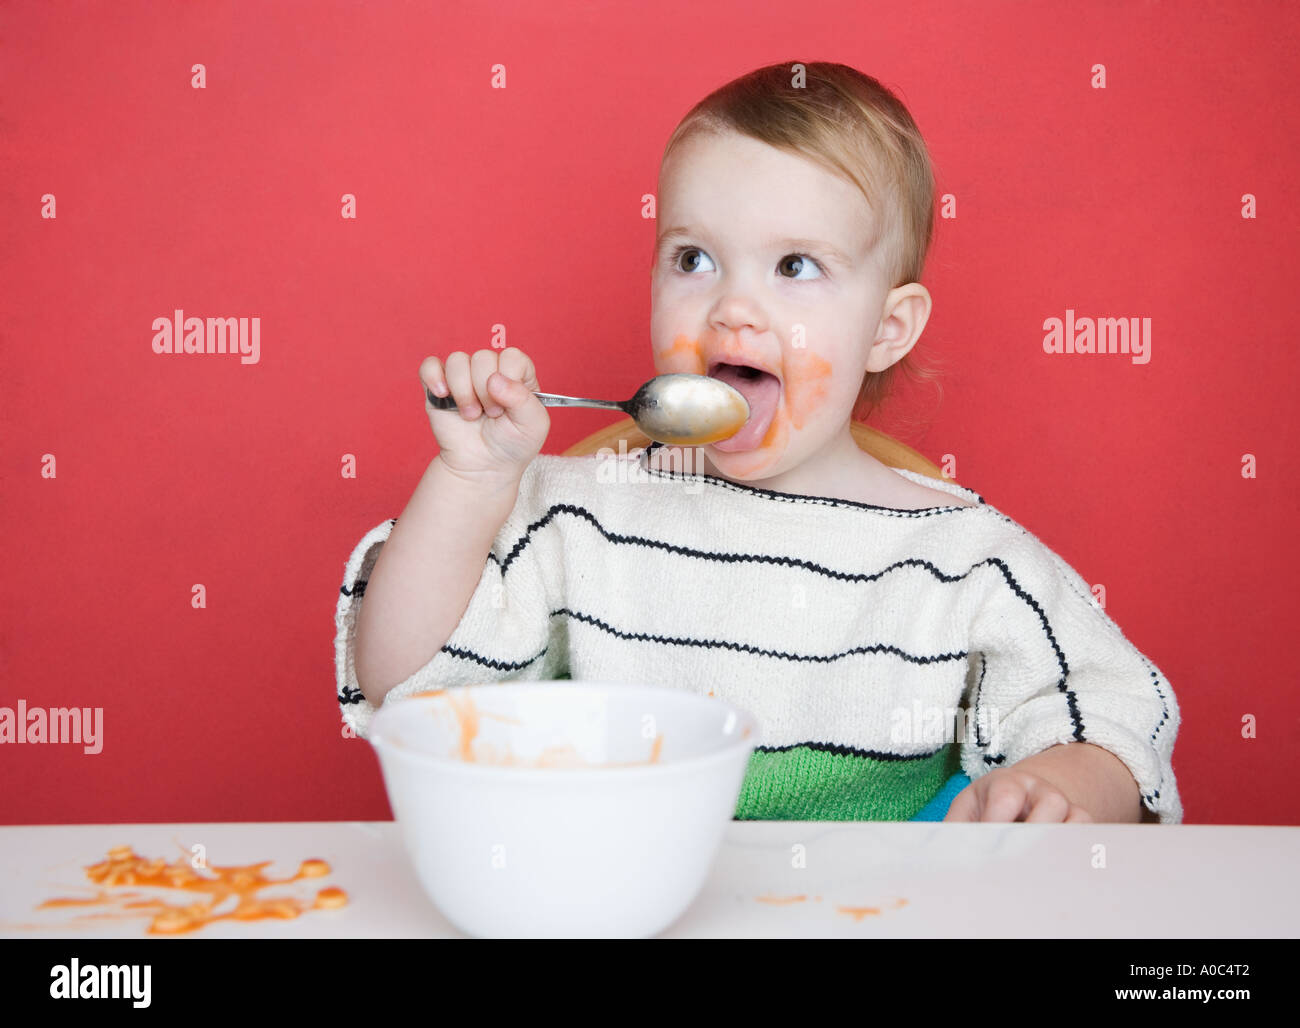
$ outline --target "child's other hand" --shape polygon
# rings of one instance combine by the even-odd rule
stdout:
[[[971,783],[954,798],[944,819],[948,822],[1090,822],[1094,820],[1085,809],[1073,803],[1060,789],[1042,777],[1013,767],[994,769]]]
[[[474,481],[516,481],[544,444],[550,425],[549,415],[535,394],[539,387],[533,362],[520,349],[512,347],[503,350],[481,349],[471,355],[458,351],[447,356],[445,363],[432,355],[423,361],[418,371],[423,385],[438,397],[452,395],[458,409],[442,410],[434,408],[425,396],[425,405],[444,465],[461,476]]]

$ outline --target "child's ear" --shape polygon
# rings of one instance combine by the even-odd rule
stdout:
[[[883,304],[881,321],[869,355],[867,371],[879,373],[905,357],[919,339],[929,318],[932,307],[932,299],[927,289],[919,283],[913,282],[895,288],[888,293]]]

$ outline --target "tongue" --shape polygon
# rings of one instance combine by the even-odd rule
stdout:
[[[711,376],[732,386],[744,396],[749,406],[750,416],[739,432],[727,439],[712,444],[715,449],[725,452],[748,450],[753,449],[760,445],[775,414],[780,392],[780,382],[776,377],[765,372],[755,377],[746,377],[737,366],[724,364],[719,366]]]

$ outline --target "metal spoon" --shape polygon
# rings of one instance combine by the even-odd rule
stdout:
[[[676,373],[657,376],[644,383],[630,400],[621,402],[571,397],[540,392],[534,393],[545,407],[567,406],[620,410],[630,416],[649,438],[666,444],[702,445],[730,438],[742,428],[749,416],[749,406],[743,395],[727,383],[701,375]],[[446,410],[458,409],[453,396],[436,397],[426,388],[426,396],[432,408]]]

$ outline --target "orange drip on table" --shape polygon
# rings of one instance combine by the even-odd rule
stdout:
[[[264,898],[257,894],[268,887],[328,875],[332,868],[322,859],[303,860],[295,876],[281,879],[269,878],[263,872],[273,861],[241,866],[209,868],[214,878],[198,873],[185,856],[168,865],[162,858],[149,859],[136,854],[131,846],[118,846],[108,851],[107,860],[85,867],[87,878],[101,887],[97,896],[89,898],[53,898],[41,903],[37,909],[47,908],[104,906],[112,910],[82,916],[88,918],[150,916],[149,934],[176,934],[196,930],[219,920],[248,921],[297,918],[311,909],[336,909],[348,903],[346,891],[336,887],[321,888],[312,902],[293,898]],[[140,899],[140,891],[120,891],[122,886],[145,886],[207,895],[206,900],[177,905],[162,899]],[[218,913],[217,908],[235,898],[234,908]]]
[[[878,907],[857,907],[837,906],[837,912],[846,914],[854,917],[855,921],[860,923],[863,918],[868,915],[879,915],[882,909]],[[908,901],[906,899],[900,898],[892,905],[892,909],[898,909],[906,905]]]
[[[789,896],[763,895],[754,897],[756,901],[772,905],[788,905],[808,901],[808,896],[801,894]],[[866,907],[836,906],[837,912],[853,916],[856,922],[860,922],[866,915],[880,915],[882,907]],[[892,909],[898,909],[907,904],[908,900],[900,898],[892,905]],[[811,898],[815,902],[822,902],[822,896],[818,895]]]

